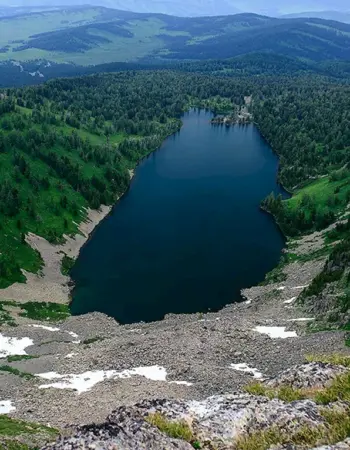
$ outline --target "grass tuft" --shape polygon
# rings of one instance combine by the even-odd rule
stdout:
[[[339,400],[347,402],[350,402],[350,372],[338,376],[329,384],[331,385],[322,388],[306,389],[296,389],[290,386],[286,386],[286,385],[275,388],[271,388],[259,382],[250,384],[244,388],[247,393],[254,395],[267,397],[270,399],[276,398],[285,402],[290,402],[299,400],[303,400],[308,398],[313,400],[319,404],[325,405]]]
[[[14,362],[25,360],[28,360],[38,358],[38,356],[26,355],[12,355],[7,357],[7,360],[9,363]]]
[[[27,380],[33,379],[34,377],[35,376],[30,373],[21,371],[11,366],[7,365],[4,365],[0,366],[0,371],[11,373]]]
[[[335,378],[331,385],[322,389],[315,393],[315,401],[320,404],[328,404],[335,401],[340,400],[348,402],[350,401],[350,372],[348,372]]]
[[[340,365],[346,367],[350,367],[350,356],[348,355],[339,354],[335,353],[336,354],[326,355],[315,355],[311,354],[306,356],[306,360],[309,362],[315,362],[326,363],[334,365]]]
[[[58,434],[59,432],[57,429],[51,428],[43,425],[11,418],[6,415],[0,415],[0,436],[9,436],[7,437],[18,436],[24,434],[34,434],[41,433]]]
[[[153,414],[149,414],[146,418],[147,422],[156,427],[162,432],[171,437],[175,439],[181,439],[186,441],[190,443],[195,442],[198,449],[198,441],[195,441],[193,433],[188,424],[184,421],[170,421],[162,414],[158,412]]]
[[[341,441],[350,436],[350,419],[349,410],[345,412],[341,412],[332,410],[324,410],[322,413],[326,424],[315,427],[307,426],[303,426],[293,433],[284,431],[275,426],[249,434],[238,439],[235,443],[235,450],[267,450],[274,446],[283,445],[287,446],[292,445],[300,446],[309,448],[321,445],[331,445]]]
[[[276,398],[282,401],[286,402],[290,402],[300,400],[307,398],[307,394],[301,390],[293,388],[290,386],[282,386],[276,389],[268,387],[259,382],[255,382],[257,383],[252,383],[246,386],[244,389],[247,393],[254,395],[268,397],[271,401],[271,399]]]
[[[253,382],[244,387],[244,390],[248,393],[252,395],[260,396],[264,396],[269,397],[269,396],[271,389],[268,388],[260,382]]]

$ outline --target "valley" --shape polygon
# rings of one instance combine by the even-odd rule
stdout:
[[[330,60],[345,60],[349,58],[350,37],[350,26],[343,23],[312,18],[281,19],[245,13],[227,16],[189,18],[147,13],[143,14],[100,7],[76,7],[0,18],[0,61],[14,60],[22,62],[40,60],[58,63],[68,63],[84,66],[115,62],[152,61],[156,63],[161,61],[223,59],[259,52],[275,53],[294,58],[303,58],[311,61]]]
[[[27,13],[0,19],[0,222],[0,450],[164,449],[243,450],[344,450],[350,447],[350,333],[350,149],[349,24],[312,18],[281,19],[253,14],[191,18],[113,10],[102,7],[81,6]],[[233,124],[238,110],[250,124]]]

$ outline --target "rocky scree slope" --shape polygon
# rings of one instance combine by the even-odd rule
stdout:
[[[0,412],[5,412],[9,420],[22,420],[39,423],[61,431],[62,436],[58,441],[43,448],[96,448],[154,449],[189,448],[266,449],[275,444],[288,445],[280,448],[311,448],[331,442],[343,442],[339,448],[347,448],[349,407],[348,358],[333,358],[334,352],[350,356],[350,348],[345,346],[346,331],[340,330],[313,332],[319,312],[310,313],[308,304],[298,302],[305,291],[327,266],[327,255],[322,252],[325,238],[325,232],[317,232],[293,242],[293,253],[299,257],[278,267],[278,273],[268,277],[263,285],[244,290],[245,302],[230,305],[216,313],[185,315],[168,315],[163,321],[122,326],[110,318],[98,313],[51,322],[47,316],[20,315],[22,304],[11,302],[2,304],[3,312],[13,317],[0,328]],[[33,438],[26,435],[15,439],[33,449]],[[315,362],[304,365],[306,355],[325,354]],[[51,440],[44,433],[35,442],[36,449]],[[1,431],[0,415],[0,439],[10,437]],[[0,449],[10,449],[9,444],[0,445]],[[330,389],[320,397],[319,390]],[[76,426],[83,423],[100,425]]]
[[[311,448],[312,443],[327,443],[338,438],[345,438],[350,424],[350,401],[342,401],[338,398],[333,401],[322,401],[316,396],[331,389],[339,380],[349,380],[350,374],[348,369],[344,366],[318,362],[293,367],[267,382],[261,383],[261,389],[273,387],[277,390],[275,396],[284,397],[277,392],[284,390],[285,399],[253,395],[246,392],[238,392],[226,395],[216,395],[199,401],[163,400],[144,401],[134,406],[122,406],[111,413],[103,423],[78,427],[70,436],[58,439],[56,443],[44,446],[42,450],[55,450],[88,448],[99,449],[189,449],[193,448],[214,449],[267,449],[278,443],[278,439],[288,444],[288,449]],[[335,449],[349,448],[349,439],[343,442],[324,448]],[[288,392],[299,393],[301,400],[288,401]],[[310,399],[303,398],[302,391],[309,392]],[[280,430],[280,436],[274,436],[275,430]],[[254,384],[246,388],[253,391]],[[344,397],[350,400],[348,392]],[[339,430],[334,424],[335,419]]]

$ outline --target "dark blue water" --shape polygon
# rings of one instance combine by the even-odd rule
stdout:
[[[167,139],[159,150],[153,153],[139,165],[129,190],[115,207],[113,212],[97,229],[92,238],[83,249],[71,274],[77,286],[73,293],[72,313],[79,314],[94,311],[104,312],[123,323],[158,320],[168,313],[189,313],[219,309],[229,303],[240,300],[240,289],[256,284],[278,263],[284,243],[282,235],[271,217],[259,210],[260,201],[273,190],[278,193],[280,189],[276,182],[278,159],[253,125],[238,125],[231,128],[210,126],[211,113],[191,111],[183,117],[184,126],[179,133]]]

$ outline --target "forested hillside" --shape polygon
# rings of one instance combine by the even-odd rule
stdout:
[[[0,245],[2,250],[0,258],[0,283],[2,287],[17,280],[25,281],[19,267],[36,272],[40,267],[40,258],[25,242],[25,234],[30,231],[40,235],[54,243],[60,242],[64,234],[77,234],[79,222],[85,218],[87,207],[97,208],[102,204],[114,204],[119,196],[126,190],[130,179],[129,172],[142,157],[158,147],[166,136],[176,131],[180,127],[179,116],[193,102],[199,105],[201,100],[216,96],[229,97],[236,103],[243,103],[244,85],[229,79],[217,80],[213,78],[166,72],[147,72],[138,74],[127,72],[113,75],[100,75],[70,80],[55,80],[39,87],[2,91],[0,103],[0,207],[1,220]]]
[[[245,95],[253,95],[252,113],[261,130],[281,157],[280,181],[290,189],[321,176],[331,175],[335,179],[322,190],[322,203],[311,195],[308,201],[315,204],[312,215],[300,217],[298,196],[288,218],[289,233],[315,227],[315,217],[322,226],[331,222],[349,199],[348,171],[350,134],[349,113],[350,89],[348,85],[309,77],[291,78],[287,77],[225,78],[171,71],[129,72],[115,74],[54,80],[40,86],[6,90],[1,93],[0,108],[0,202],[1,222],[0,243],[1,247],[0,280],[2,287],[16,280],[24,281],[20,268],[36,272],[40,267],[40,258],[25,242],[25,234],[30,231],[42,236],[54,243],[60,242],[64,234],[76,234],[79,221],[84,219],[87,207],[98,208],[100,204],[113,204],[129,183],[129,171],[145,155],[158,147],[165,137],[178,129],[182,112],[191,105],[204,106],[217,110],[243,104]]]
[[[41,84],[48,79],[60,77],[70,77],[101,73],[111,73],[122,71],[140,71],[169,69],[174,71],[203,74],[218,77],[233,77],[270,75],[271,76],[288,76],[299,77],[312,74],[347,80],[350,74],[350,61],[327,61],[313,62],[271,53],[251,53],[251,54],[223,60],[217,59],[198,61],[175,61],[171,60],[159,62],[154,61],[149,63],[141,62],[128,63],[117,62],[92,66],[79,66],[72,64],[61,64],[38,60],[19,63],[15,61],[8,61],[0,62],[0,88]]]
[[[305,18],[289,19],[280,19],[248,13],[225,16],[185,18],[152,13],[142,14],[99,7],[69,8],[0,18],[0,60],[5,61],[9,60],[22,61],[44,60],[59,63],[72,63],[86,66],[114,62],[142,61],[148,63],[152,61],[183,60],[202,60],[218,58],[230,58],[255,52],[271,53],[314,61],[337,60],[345,60],[350,58],[350,25],[339,22]]]
[[[350,87],[346,85],[330,84],[319,79],[310,78],[308,83],[300,82],[286,88],[283,84],[261,87],[261,100],[254,103],[254,116],[264,135],[280,155],[280,165],[279,178],[282,184],[294,192],[301,187],[306,186],[299,195],[286,202],[270,197],[265,201],[264,206],[275,214],[284,232],[290,236],[316,229],[320,230],[333,223],[337,214],[345,209],[350,200],[350,172],[349,168],[350,158],[350,113],[346,105],[350,99]]]

